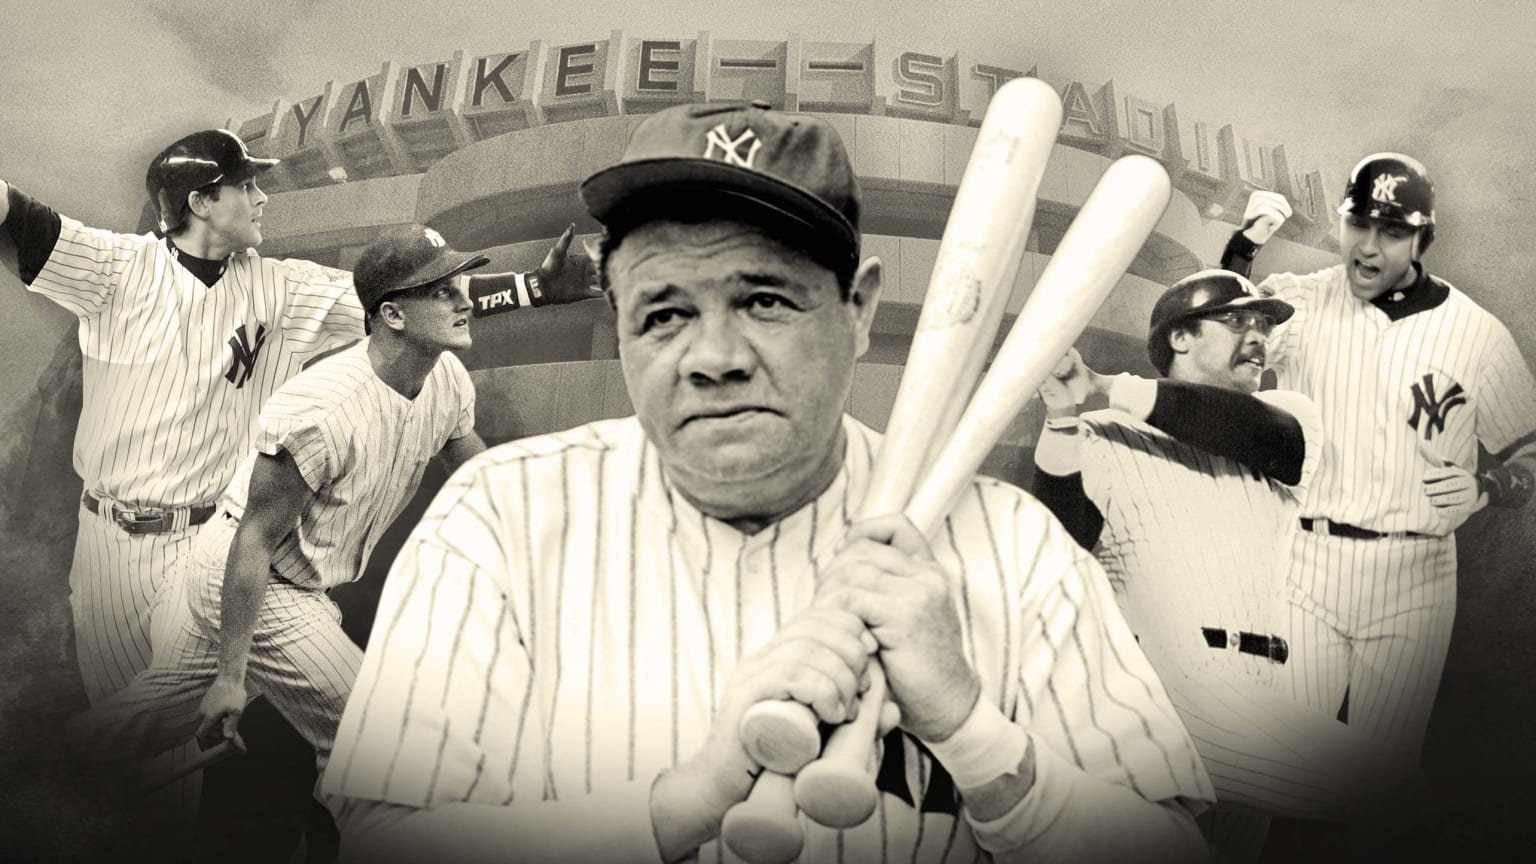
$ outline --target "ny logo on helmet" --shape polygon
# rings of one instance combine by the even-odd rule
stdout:
[[[1385,174],[1375,177],[1371,198],[1376,201],[1387,203],[1396,203],[1395,190],[1400,183],[1404,182],[1409,178],[1405,175],[1391,175]]]
[[[716,158],[715,153],[719,151],[719,160],[727,163],[753,169],[753,163],[762,143],[750,128],[745,130],[736,139],[731,138],[724,124],[719,124],[708,131],[706,138],[707,145],[704,159]],[[743,157],[741,148],[749,143],[750,146]]]
[[[1437,398],[1434,382],[1431,374],[1425,374],[1420,382],[1412,385],[1411,390],[1414,406],[1408,424],[1416,430],[1422,429],[1424,440],[1429,441],[1435,433],[1443,434],[1447,418],[1452,408],[1467,403],[1467,398],[1461,385],[1453,381],[1442,397]]]
[[[442,248],[447,246],[446,241],[439,232],[431,228],[425,228],[424,235],[429,244],[435,247]]]

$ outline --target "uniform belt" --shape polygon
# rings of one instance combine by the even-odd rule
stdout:
[[[87,491],[82,497],[82,503],[90,512],[110,518],[126,533],[138,535],[167,533],[182,530],[209,521],[216,509],[215,505],[210,505],[176,508],[144,508],[136,510],[125,507],[109,499],[98,497]]]
[[[1209,647],[1216,648],[1236,647],[1238,651],[1266,658],[1278,664],[1284,664],[1289,656],[1288,644],[1281,636],[1265,635],[1241,631],[1229,633],[1226,629],[1218,628],[1202,627],[1201,630]]]
[[[1300,518],[1300,524],[1303,529],[1325,536],[1333,536],[1361,540],[1411,538],[1433,536],[1412,531],[1398,532],[1379,532],[1325,519]]]

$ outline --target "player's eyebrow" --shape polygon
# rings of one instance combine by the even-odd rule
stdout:
[[[637,297],[636,306],[640,307],[672,301],[682,292],[678,285],[668,284],[660,287],[642,289]]]
[[[783,288],[795,287],[792,283],[782,277],[772,273],[754,272],[746,272],[738,274],[738,278],[742,281],[753,286]]]

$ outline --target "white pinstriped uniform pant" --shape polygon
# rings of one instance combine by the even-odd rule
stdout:
[[[69,580],[77,662],[88,701],[96,706],[127,686],[133,677],[150,665],[152,654],[151,624],[156,608],[165,601],[168,575],[176,559],[189,548],[203,525],[176,532],[136,535],[125,532],[109,517],[90,512],[82,503],[78,508],[79,524]],[[179,822],[195,812],[201,795],[201,772],[196,772],[158,792],[150,804],[155,817]],[[154,755],[144,766],[146,771],[165,771],[194,757],[198,748],[193,744]]]
[[[217,674],[221,591],[226,559],[238,522],[222,513],[216,514],[176,568],[161,614],[155,616],[153,628],[154,661],[126,688],[93,709],[88,723],[92,733],[121,746],[151,754],[193,739],[199,720],[201,699]],[[253,636],[245,683],[250,699],[263,694],[314,747],[321,771],[329,757],[340,717],[361,663],[362,652],[340,629],[340,610],[324,592],[301,588],[272,577],[268,583]]]
[[[1456,606],[1456,555],[1454,537],[1390,538],[1363,540],[1326,536],[1302,529],[1295,534],[1287,579],[1292,614],[1293,658],[1290,680],[1296,699],[1330,713],[1337,713],[1347,690],[1349,695],[1348,723],[1418,760],[1450,642]]]

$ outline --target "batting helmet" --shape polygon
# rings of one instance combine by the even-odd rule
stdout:
[[[204,130],[183,137],[166,148],[151,161],[146,177],[146,187],[156,214],[158,230],[164,235],[178,229],[186,222],[189,213],[188,194],[195,190],[216,183],[236,183],[263,172],[277,164],[279,160],[253,157],[237,135],[227,130]]]
[[[1419,251],[1426,249],[1433,240],[1435,222],[1433,185],[1423,164],[1408,155],[1383,152],[1364,157],[1351,171],[1338,212],[1342,215],[1356,214],[1364,217],[1401,223],[1420,229],[1421,236]]]
[[[1149,359],[1161,375],[1167,375],[1173,359],[1173,352],[1168,335],[1179,322],[1235,308],[1254,309],[1269,316],[1275,324],[1285,323],[1293,314],[1295,309],[1284,301],[1259,295],[1251,282],[1239,274],[1227,270],[1212,269],[1198,272],[1174,283],[1155,303],[1150,319],[1150,330],[1147,343]]]

